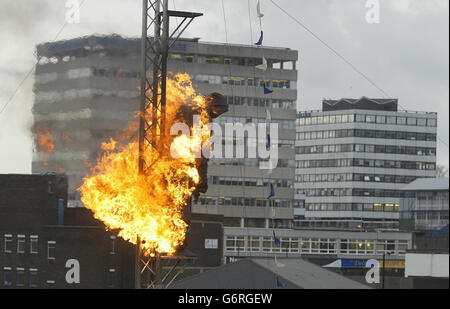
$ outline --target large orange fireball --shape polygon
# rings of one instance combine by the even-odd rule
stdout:
[[[190,136],[183,135],[167,137],[164,141],[166,150],[176,146],[176,152],[183,155],[178,158],[173,158],[169,152],[161,154],[149,147],[144,153],[145,162],[152,164],[142,176],[138,172],[138,140],[134,139],[126,145],[112,139],[107,143],[102,144],[103,152],[95,166],[91,168],[92,172],[90,176],[85,177],[83,185],[78,189],[81,194],[81,199],[85,206],[92,211],[95,217],[103,222],[109,230],[119,230],[119,236],[135,244],[139,236],[143,247],[147,250],[147,254],[160,253],[173,254],[184,242],[187,224],[183,219],[183,210],[200,181],[200,177],[194,153],[199,141]],[[207,101],[205,97],[197,94],[192,85],[190,77],[186,74],[178,74],[167,80],[166,126],[170,128],[172,124],[185,121],[179,111],[187,106],[191,106],[201,117],[203,125],[211,120],[207,110]],[[202,142],[209,138],[209,133],[202,132],[201,136]],[[129,127],[137,128],[135,124]]]

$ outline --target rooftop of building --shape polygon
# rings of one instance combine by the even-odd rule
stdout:
[[[408,191],[448,191],[449,189],[449,178],[419,178],[402,188],[403,190]]]
[[[310,116],[313,113],[318,113],[339,111],[352,110],[382,111],[386,112],[407,113],[412,113],[424,115],[436,115],[436,112],[428,112],[416,111],[398,110],[398,98],[369,98],[364,96],[358,99],[347,98],[343,98],[338,100],[328,99],[323,99],[322,104],[322,110],[318,110],[302,111],[297,114],[297,118],[302,118]]]
[[[345,110],[352,109],[376,110],[387,111],[398,111],[398,99],[387,99],[371,98],[363,97],[358,99],[354,99],[344,98],[337,100],[324,99],[322,103],[322,107],[323,111]]]
[[[255,259],[243,259],[235,263],[227,264],[216,269],[175,282],[172,287],[176,289],[274,289],[278,288],[299,289],[370,289],[369,287],[358,282],[352,280],[314,264],[301,259],[269,259],[265,258],[261,259],[253,258]]]
[[[114,33],[113,35],[90,35],[71,39],[52,42],[47,42],[37,45],[37,55],[42,57],[63,56],[70,55],[75,52],[96,50],[111,49],[140,52],[141,46],[141,39],[134,37],[123,37]],[[238,44],[223,43],[200,41],[200,38],[179,38],[171,47],[172,51],[182,52],[185,51],[183,43],[186,44],[193,43],[199,45],[218,46],[220,47],[225,46],[228,48],[232,47],[241,48],[255,48],[278,52],[282,51],[287,52],[295,52],[297,55],[297,51],[288,48],[267,46],[257,47],[252,45]]]

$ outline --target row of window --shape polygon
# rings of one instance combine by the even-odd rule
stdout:
[[[396,154],[412,155],[425,156],[436,156],[436,148],[416,147],[404,146],[384,145],[362,144],[335,144],[331,145],[303,146],[296,147],[296,154],[334,153],[357,152],[373,153]]]
[[[199,55],[196,56],[192,54],[170,53],[168,58],[171,60],[184,61],[182,62],[192,63],[196,62],[202,64],[218,64],[233,65],[246,66],[253,67],[262,64],[262,58],[253,58],[235,57],[212,55],[209,56]],[[283,65],[283,69],[294,70],[293,62],[287,62]],[[271,65],[272,61],[268,58],[268,66],[276,69],[281,67],[280,63],[274,63]]]
[[[220,197],[204,196],[200,196],[198,203],[200,205],[215,205],[234,206],[257,207],[268,207],[266,206],[281,208],[291,208],[291,200],[279,199],[271,199],[270,201],[264,198],[256,198],[234,197]]]
[[[306,203],[305,209],[309,211],[354,211],[375,212],[399,212],[399,204],[393,203]]]
[[[386,168],[410,169],[413,170],[429,170],[433,171],[436,170],[436,164],[428,162],[404,161],[384,160],[364,159],[360,159],[354,158],[352,159],[337,159],[315,160],[300,160],[296,162],[298,168],[318,168],[341,167],[363,167]]]
[[[133,72],[129,71],[119,68],[94,68],[92,71],[93,76],[107,77],[128,78],[132,78],[136,79],[140,78],[140,72]]]
[[[398,230],[399,226],[398,219],[397,221],[375,220],[369,221],[365,220],[362,223],[361,220],[356,220],[352,218],[339,218],[338,220],[334,219],[324,218],[318,218],[308,217],[307,219],[301,218],[295,218],[293,225],[294,229],[328,229],[353,230],[357,231],[366,230],[376,230],[380,229],[389,230]]]
[[[329,182],[342,182],[344,181],[349,182],[353,181],[358,182],[369,182],[392,183],[403,183],[408,184],[415,180],[418,177],[412,176],[391,175],[375,174],[370,174],[348,173],[336,173],[332,174],[304,174],[296,175],[296,182],[301,183]]]
[[[27,244],[27,239],[25,235],[19,234],[15,240],[12,234],[3,234],[3,248],[2,252],[6,254],[10,254],[15,253],[23,254],[27,253],[32,254],[39,254],[39,237],[36,235],[30,235]],[[56,241],[47,241],[47,258],[53,260],[56,258]],[[110,254],[115,254],[116,248],[115,242],[117,237],[113,235],[109,237],[111,241]]]
[[[255,228],[266,228],[266,226],[269,228],[284,229],[288,229],[292,228],[292,220],[286,219],[272,219],[268,220],[269,219],[255,218],[244,218],[242,227],[241,224],[241,218],[231,217],[224,217],[224,227],[232,227]],[[268,224],[266,225],[266,219]]]
[[[255,98],[235,96],[226,96],[225,99],[229,105],[242,106],[257,107],[277,109],[296,110],[296,101],[288,100],[275,99],[261,98]]]
[[[415,192],[413,193],[419,201],[446,201],[448,204],[449,196],[449,191],[444,192],[430,191],[418,191],[420,192]]]
[[[297,139],[301,140],[334,139],[336,138],[357,137],[367,138],[390,139],[408,140],[427,141],[436,141],[438,135],[434,134],[424,133],[411,132],[395,131],[375,130],[353,129],[343,129],[339,130],[325,130],[321,131],[301,132],[297,133]]]
[[[28,271],[21,267],[15,268],[15,275],[14,275],[12,267],[3,267],[3,287],[11,287],[38,288],[39,284],[38,269],[34,268],[29,268]],[[112,289],[115,285],[115,269],[112,268],[108,270],[108,287]],[[55,288],[55,280],[46,280],[46,288]]]
[[[259,187],[269,187],[270,183],[277,187],[282,188],[293,188],[293,181],[284,179],[272,179],[250,178],[228,177],[212,176],[208,176],[208,183],[216,185],[227,185],[236,186]]]
[[[3,267],[3,287],[12,287],[14,282],[16,287],[37,288],[39,283],[38,278],[38,269],[33,268],[29,268],[28,271],[25,271],[25,268],[21,268],[19,267],[15,269],[15,276],[13,274],[13,269],[10,267]]]
[[[299,126],[320,125],[325,124],[348,123],[352,123],[354,122],[361,123],[388,124],[389,125],[402,125],[428,127],[437,127],[437,118],[423,118],[408,116],[388,116],[382,115],[360,114],[345,114],[343,115],[315,116],[311,117],[305,117],[297,119],[297,123]]]
[[[308,238],[294,237],[280,237],[280,245],[275,244],[272,236],[225,236],[225,249],[226,253],[241,252],[285,253],[314,254],[332,254],[372,255],[381,254],[404,255],[409,247],[408,241],[404,240],[375,240],[353,239]]]
[[[3,234],[3,253],[18,253],[22,254],[27,253],[34,254],[38,254],[39,247],[38,246],[38,235],[30,235],[28,241],[27,245],[27,240],[25,235],[17,235],[15,241],[12,234]]]
[[[255,167],[259,167],[261,162],[266,160],[255,159],[243,158],[229,158],[231,159],[225,158],[212,158],[209,162],[210,164],[214,164],[224,166],[238,166]],[[295,160],[282,159],[278,159],[277,164],[277,168],[295,168],[296,166]]]
[[[449,212],[448,210],[440,211],[426,211],[420,210],[422,211],[400,212],[400,218],[403,219],[412,219],[417,220],[434,221],[447,220],[447,224],[448,224],[449,216]]]
[[[200,83],[213,84],[221,84],[237,86],[253,86],[262,87],[264,86],[272,88],[291,89],[296,89],[297,81],[282,80],[284,79],[276,80],[272,80],[249,77],[223,76],[219,75],[203,74],[199,74],[195,76],[194,80]]]
[[[309,197],[329,196],[340,197],[348,196],[369,197],[387,197],[398,198],[405,197],[405,192],[397,190],[372,189],[360,188],[312,188],[310,189],[301,189],[297,190],[297,194],[305,194]]]
[[[238,146],[236,145],[247,147],[257,147],[257,142],[260,144],[266,145],[267,141],[267,137],[257,138],[251,138],[245,137],[243,138],[239,137],[239,138],[234,136],[231,138],[229,138],[225,136],[222,140],[222,144],[223,146],[227,145],[231,145]],[[294,148],[295,141],[291,140],[286,140],[280,139],[278,140],[271,140],[271,145],[275,145],[279,148],[283,148],[292,149]],[[214,144],[211,146],[214,147]]]
[[[140,72],[134,72],[118,68],[92,68],[87,67],[81,68],[70,69],[63,73],[49,72],[51,73],[41,73],[36,75],[36,84],[44,84],[55,81],[62,78],[69,79],[74,79],[85,78],[93,76],[99,77],[120,78],[131,78],[136,79],[140,78]]]
[[[265,124],[267,119],[263,118],[249,117],[225,116],[222,116],[215,119],[214,120],[215,123],[224,124],[231,124],[240,123],[245,125],[246,124],[253,123],[256,128],[258,124]],[[295,129],[295,122],[292,120],[281,120],[273,119],[269,122],[272,124],[278,124],[279,129]]]

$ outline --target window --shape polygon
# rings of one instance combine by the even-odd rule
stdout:
[[[30,268],[29,271],[30,271],[29,282],[29,286],[30,288],[34,288],[38,287],[38,271],[39,270]]]
[[[425,118],[418,118],[417,121],[417,126],[424,126],[422,127],[426,126],[427,122],[427,119]]]
[[[230,251],[235,252],[240,251],[244,251],[244,244],[245,242],[244,237],[231,236],[227,236],[226,239],[226,251]]]
[[[406,117],[397,117],[397,124],[400,125],[406,125]]]
[[[55,260],[56,256],[56,242],[54,241],[48,241],[47,244],[47,256],[49,260]]]
[[[437,120],[435,119],[428,119],[427,122],[427,126],[432,127],[436,127],[437,125]]]
[[[55,288],[55,281],[53,280],[47,280],[46,283],[47,288],[50,289],[51,289]]]
[[[4,267],[3,270],[3,286],[8,287],[12,286],[12,269],[9,267]]]
[[[38,252],[38,236],[34,235],[31,235],[30,238],[30,253],[33,254],[37,254]]]
[[[366,122],[369,123],[375,123],[376,121],[376,116],[372,115],[366,115]]]
[[[108,287],[110,288],[114,288],[115,284],[115,278],[116,270],[114,269],[109,269],[108,276]]]
[[[407,118],[407,125],[414,126],[418,125],[417,124],[417,118],[414,118],[411,117]]]
[[[12,253],[12,235],[10,234],[5,234],[4,237],[4,253]]]
[[[385,150],[386,146],[384,145],[376,145],[375,148],[375,153],[385,153]]]
[[[249,243],[249,250],[252,252],[260,252],[261,250],[260,241],[260,237],[250,236]]]
[[[116,252],[116,236],[112,235],[111,234],[110,239],[111,247],[110,254],[115,254]]]
[[[19,287],[23,287],[25,284],[25,275],[24,268],[16,268],[16,286]]]
[[[384,209],[384,205],[382,204],[377,204],[379,203],[373,205],[373,210],[376,212],[382,212]]]
[[[385,124],[386,122],[386,116],[383,116],[380,115],[376,116],[376,123],[381,124]]]
[[[397,122],[397,118],[394,116],[388,116],[386,119],[386,123],[388,124],[392,124],[390,125],[394,124],[394,126]]]
[[[17,253],[25,253],[25,235],[18,235],[17,242]]]

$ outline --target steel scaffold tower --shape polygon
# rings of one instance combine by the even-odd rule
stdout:
[[[167,131],[165,120],[167,64],[168,54],[171,47],[195,18],[204,15],[199,13],[168,10],[168,0],[142,0],[142,28],[141,51],[141,70],[140,103],[139,144],[139,174],[144,175],[154,162],[146,162],[144,156],[145,151],[156,151],[160,154],[165,153],[164,141]],[[140,239],[138,236],[137,243],[135,266],[135,288],[142,288],[141,278],[148,273],[148,287],[162,287],[168,276],[161,278],[161,256],[155,252],[143,252]],[[170,34],[169,23],[171,17],[182,19]],[[179,260],[174,265],[171,271],[175,270]],[[152,253],[153,257],[149,257],[148,253]]]

